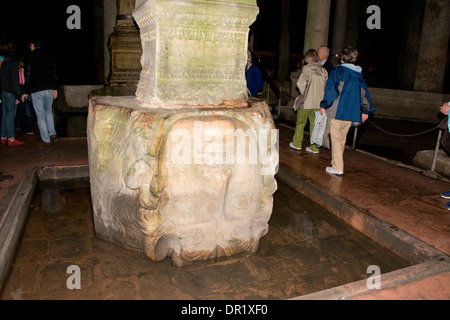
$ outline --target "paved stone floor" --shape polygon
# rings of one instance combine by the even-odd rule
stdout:
[[[262,239],[258,253],[243,253],[231,258],[223,258],[210,261],[198,261],[182,268],[173,267],[169,259],[159,262],[150,261],[144,254],[126,250],[96,238],[93,226],[89,187],[63,186],[59,187],[41,185],[32,204],[30,216],[12,272],[0,298],[4,300],[17,299],[113,299],[196,300],[287,299],[368,278],[367,267],[377,264],[384,273],[410,266],[407,262],[347,225],[330,213],[285,185],[281,183],[274,199],[274,209],[268,234]],[[80,268],[80,289],[69,290],[68,286],[77,284],[73,277],[74,271],[68,268],[74,265]]]

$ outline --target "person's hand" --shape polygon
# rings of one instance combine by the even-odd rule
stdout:
[[[369,117],[369,115],[367,114],[362,114],[362,122],[365,123],[365,120],[366,122]]]
[[[26,102],[24,101],[28,99],[28,95],[27,94],[23,94],[21,98],[22,102]]]
[[[58,91],[57,90],[53,90],[53,98],[54,100],[57,99],[58,95]]]
[[[17,106],[20,102],[18,99],[15,99],[15,103]]]
[[[440,108],[440,112],[441,112],[446,115],[450,114],[449,113],[450,106],[450,102],[448,103],[444,103]]]
[[[322,116],[325,112],[325,109],[324,108],[320,108],[319,111]]]

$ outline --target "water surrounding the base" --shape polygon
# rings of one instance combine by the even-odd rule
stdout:
[[[169,259],[159,262],[150,261],[143,253],[133,252],[96,238],[93,224],[89,185],[87,181],[83,184],[47,185],[41,184],[30,209],[30,216],[14,266],[0,296],[2,300],[19,299],[149,299],[159,300],[198,299],[232,300],[243,299],[287,299],[368,278],[372,273],[367,273],[368,266],[377,265],[383,274],[409,266],[407,262],[352,228],[318,205],[281,183],[274,197],[274,209],[267,235],[261,240],[259,250],[254,254],[244,253],[231,257],[205,261],[198,261],[182,268],[173,267]],[[74,277],[81,274],[80,282]],[[79,283],[80,289],[73,287]]]

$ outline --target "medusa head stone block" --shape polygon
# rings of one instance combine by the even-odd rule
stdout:
[[[255,0],[137,0],[133,14],[139,26],[143,51],[141,59],[142,69],[135,97],[94,97],[90,99],[87,129],[91,187],[95,228],[97,237],[146,254],[151,260],[160,261],[171,256],[174,265],[180,266],[193,261],[233,255],[243,251],[256,252],[261,238],[268,232],[268,224],[272,211],[273,194],[277,188],[275,175],[278,164],[278,134],[267,104],[259,100],[248,100],[245,76],[248,31],[258,12]]]
[[[268,224],[272,211],[273,194],[278,188],[274,177],[278,164],[278,134],[266,103],[262,101],[250,101],[249,107],[236,109],[218,108],[200,109],[147,109],[131,97],[100,97],[91,99],[88,121],[88,140],[94,220],[97,236],[130,249],[144,252],[151,260],[160,261],[171,256],[174,265],[181,266],[189,262],[233,255],[243,251],[256,252],[261,238],[268,232]]]
[[[140,28],[141,40],[143,52],[141,59],[142,70],[136,93],[137,99],[152,107],[177,106],[194,106],[223,105],[231,107],[246,105],[247,99],[245,72],[249,27],[254,21],[258,12],[255,0],[149,0],[137,0],[133,15]]]

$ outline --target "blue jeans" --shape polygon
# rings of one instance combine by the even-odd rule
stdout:
[[[43,90],[31,94],[33,106],[36,114],[38,127],[40,132],[41,138],[44,142],[49,143],[51,139],[49,137],[56,134],[52,109],[53,101],[53,90]]]
[[[36,117],[34,109],[31,100],[31,96],[29,99],[24,102],[20,102],[17,106],[16,116],[15,121],[15,129],[18,133],[21,129],[23,123],[24,125],[23,134],[24,132],[24,134],[32,132],[36,119]]]
[[[16,103],[15,105],[16,98],[14,94],[6,92],[2,92],[1,96],[2,104],[2,109],[3,115],[2,113],[1,132],[1,139],[6,139],[7,138],[11,140],[15,139],[15,123]]]

